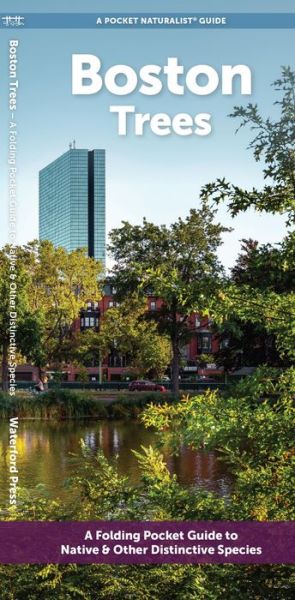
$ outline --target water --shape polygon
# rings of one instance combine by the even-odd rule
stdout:
[[[140,477],[137,461],[131,450],[140,450],[141,446],[155,445],[156,437],[154,432],[146,429],[138,422],[112,421],[70,421],[62,422],[22,421],[19,425],[17,446],[18,454],[19,486],[32,488],[41,483],[46,486],[50,497],[66,497],[72,493],[63,486],[64,480],[76,472],[76,465],[71,454],[80,452],[80,440],[83,439],[86,445],[94,452],[101,449],[107,458],[114,459],[117,455],[117,465],[120,473],[128,475],[133,484],[139,483]],[[171,456],[167,450],[163,451],[170,473],[175,473],[180,483],[186,485],[194,485],[217,493],[221,496],[228,496],[230,492],[230,480],[225,467],[214,452],[192,451],[185,447],[181,447],[179,457]],[[1,458],[0,481],[0,500],[2,505],[8,502],[9,475],[8,470],[8,443],[9,439],[8,422],[1,421],[0,426],[0,450]]]

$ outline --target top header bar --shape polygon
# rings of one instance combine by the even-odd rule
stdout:
[[[177,28],[188,29],[295,29],[295,13],[223,13],[218,13],[88,13],[8,13],[0,15],[0,29],[12,29],[108,29],[153,29],[157,28],[162,29]]]

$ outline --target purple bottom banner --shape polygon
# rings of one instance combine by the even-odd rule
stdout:
[[[88,563],[107,564],[146,564],[150,563],[207,564],[229,563],[248,564],[295,564],[295,522],[276,522],[190,521],[143,522],[135,521],[45,522],[41,521],[23,522],[0,522],[0,563],[6,564],[53,563],[64,564],[69,563],[84,564]]]

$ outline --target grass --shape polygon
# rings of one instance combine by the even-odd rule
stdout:
[[[102,398],[102,394],[89,393],[88,391],[81,391],[77,392],[63,389],[54,389],[40,395],[30,395],[24,392],[21,392],[13,398],[4,393],[0,393],[0,419],[7,419],[18,416],[21,419],[59,420],[68,419],[94,418],[99,419],[132,419],[137,418],[146,405],[150,403],[160,404],[177,400],[170,394],[163,394],[155,392],[129,393],[120,393],[109,399]]]

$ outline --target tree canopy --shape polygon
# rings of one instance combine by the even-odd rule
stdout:
[[[166,369],[170,362],[171,356],[171,346],[169,338],[167,336],[159,334],[156,323],[145,318],[146,310],[146,299],[141,300],[134,294],[125,297],[124,301],[115,307],[108,309],[101,319],[99,335],[99,342],[102,348],[105,347],[105,354],[114,352],[127,357],[128,363],[137,375],[142,376],[150,376],[155,378],[159,378],[164,374]]]
[[[102,271],[102,266],[92,258],[88,258],[83,249],[76,250],[69,253],[63,248],[55,248],[51,242],[45,241],[36,241],[16,248],[17,297],[18,309],[17,347],[21,354],[38,367],[44,367],[50,361],[57,357],[62,343],[87,300],[94,297],[99,298],[101,294],[101,285],[98,278]],[[2,271],[1,304],[1,318],[3,325],[7,326],[8,302],[7,274],[9,267],[8,258],[9,246],[1,250],[0,267]],[[7,362],[7,335],[4,331],[1,337],[3,360]],[[5,365],[3,365],[3,386],[7,379],[5,372]]]
[[[283,67],[281,77],[273,83],[274,90],[280,94],[279,99],[275,101],[275,105],[279,107],[280,113],[278,119],[262,116],[257,105],[250,103],[246,106],[235,106],[230,117],[239,119],[240,123],[239,128],[249,126],[250,130],[254,132],[254,136],[249,145],[256,161],[264,161],[263,174],[267,184],[260,190],[254,188],[247,190],[227,181],[223,178],[204,186],[201,193],[201,198],[205,201],[211,201],[215,203],[226,202],[232,217],[253,206],[259,212],[263,211],[272,213],[286,214],[288,223],[294,223],[295,217],[295,72],[289,67]]]
[[[143,296],[149,294],[162,300],[161,308],[149,316],[157,320],[159,331],[170,337],[172,348],[172,373],[173,391],[178,392],[179,367],[181,347],[187,343],[192,334],[188,320],[193,312],[207,313],[212,297],[216,293],[224,272],[217,256],[217,250],[222,242],[222,234],[230,230],[215,222],[215,211],[203,205],[199,210],[192,209],[186,219],[180,218],[169,226],[153,224],[144,219],[142,225],[132,225],[125,221],[121,227],[112,231],[110,235],[110,251],[115,263],[113,270],[114,282],[119,300],[128,293],[133,292]]]

